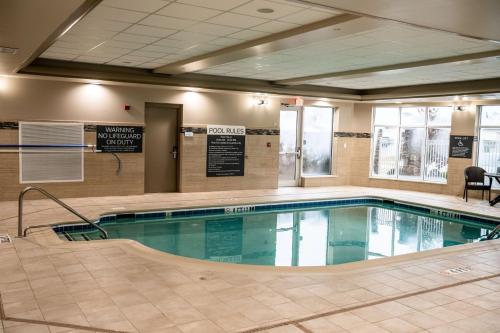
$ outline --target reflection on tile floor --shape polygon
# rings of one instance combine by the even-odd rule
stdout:
[[[0,244],[0,291],[6,316],[48,322],[53,326],[4,321],[0,333],[23,332],[80,332],[69,326],[79,325],[105,332],[113,330],[128,332],[242,332],[246,331],[277,332],[500,332],[500,240],[483,242],[431,252],[372,261],[368,264],[351,264],[346,266],[311,268],[300,270],[272,268],[262,269],[194,261],[156,252],[131,241],[121,240],[70,243],[62,242],[49,229],[40,229],[24,239],[15,238],[13,244]],[[296,189],[186,194],[174,194],[65,200],[93,218],[118,206],[132,210],[335,197],[356,196],[369,190],[355,187]],[[500,216],[499,208],[492,208],[477,199],[466,204],[456,197],[399,191],[369,189],[370,193],[426,204],[496,216]],[[48,201],[26,201],[27,225],[70,220],[68,216]],[[1,202],[0,207],[0,233],[16,233],[16,202]],[[459,274],[442,274],[446,270],[456,267],[471,268]],[[428,290],[460,283],[464,284],[433,291]]]

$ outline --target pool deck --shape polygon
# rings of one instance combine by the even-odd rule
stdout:
[[[91,332],[211,333],[216,332],[328,333],[343,332],[361,333],[394,332],[500,332],[500,239],[400,256],[328,267],[260,267],[206,262],[162,253],[128,240],[114,240],[83,242],[63,242],[49,228],[35,229],[24,239],[15,238],[17,231],[17,202],[0,202],[0,234],[9,233],[13,239],[12,244],[0,244],[0,333]],[[365,196],[377,196],[500,218],[500,207],[490,207],[486,201],[471,199],[466,204],[460,197],[405,191],[345,186],[312,188],[283,188],[274,190],[157,194],[137,196],[65,199],[64,201],[88,217],[95,218],[104,213],[126,211],[226,205]],[[25,202],[25,226],[71,221],[73,217],[49,200],[30,200]],[[450,273],[452,268],[462,268]]]

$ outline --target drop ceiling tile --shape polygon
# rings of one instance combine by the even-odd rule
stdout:
[[[159,37],[152,37],[141,35],[132,34],[126,33],[120,33],[112,38],[115,40],[127,42],[131,42],[147,44],[152,43],[160,39]]]
[[[210,44],[221,46],[225,46],[225,47],[239,44],[245,41],[242,40],[233,38],[221,37],[214,40],[210,41]]]
[[[202,22],[197,24],[196,24],[185,29],[186,31],[197,32],[213,35],[218,36],[224,36],[237,32],[241,30],[241,28],[237,28],[220,25]]]
[[[183,29],[196,23],[195,21],[164,16],[158,15],[152,15],[139,22],[143,25],[148,25],[156,27],[171,29]]]
[[[104,20],[121,21],[119,22],[135,23],[142,19],[148,15],[147,13],[140,12],[128,10],[116,8],[103,6],[98,6],[86,16],[90,18],[95,18]]]
[[[220,10],[226,11],[241,5],[249,1],[247,0],[178,0],[177,2],[194,5],[202,7]]]
[[[197,44],[189,41],[186,41],[176,40],[168,38],[165,38],[154,43],[153,45],[160,46],[170,46],[175,48],[184,49],[195,45]]]
[[[291,3],[286,4],[273,2],[266,0],[254,0],[242,5],[230,11],[232,12],[251,16],[260,17],[266,19],[276,19],[296,13],[304,9]],[[274,11],[270,13],[262,13],[258,11],[260,9],[270,9]]]
[[[103,45],[101,45],[87,52],[87,55],[94,55],[98,56],[98,55],[106,57],[107,56],[111,57],[112,56],[120,56],[129,53],[130,51],[129,49],[125,49],[112,47],[107,47]]]
[[[171,39],[180,40],[182,41],[203,42],[204,42],[213,40],[217,38],[216,36],[199,33],[192,32],[186,31],[181,31],[179,32],[174,34],[168,37]]]
[[[60,41],[56,41],[53,45],[49,50],[53,47],[56,48],[65,48],[73,50],[85,51],[95,47],[103,43],[97,43],[93,42],[93,43],[72,42]]]
[[[232,34],[227,37],[232,38],[234,38],[244,40],[251,40],[260,38],[265,36],[269,34],[260,31],[248,30],[242,30],[242,31]]]
[[[149,57],[133,55],[128,54],[126,55],[125,55],[116,59],[117,60],[123,60],[136,62],[143,63],[147,61],[147,62],[151,62],[155,60],[158,57]]]
[[[120,41],[116,40],[109,40],[104,43],[103,46],[108,47],[115,47],[120,48],[133,50],[138,49],[145,46],[147,44],[141,43],[137,43]]]
[[[217,24],[231,26],[231,27],[248,28],[265,23],[265,22],[269,21],[261,18],[254,17],[238,14],[226,12],[226,13],[217,16],[213,18],[208,20],[207,22]]]
[[[315,10],[311,10],[309,9],[293,14],[280,18],[279,20],[284,22],[302,25],[307,24],[325,19],[331,17],[335,16],[335,14],[327,12]]]
[[[119,32],[131,26],[130,23],[114,21],[99,19],[91,17],[84,17],[78,24],[74,31],[79,31],[79,26],[84,26],[85,28],[81,31],[98,30],[96,31],[105,30],[114,31]]]
[[[180,51],[182,49],[170,46],[149,45],[148,45],[144,47],[140,50],[146,51],[157,52],[163,53],[174,54]]]
[[[134,25],[126,30],[125,32],[128,33],[146,36],[164,38],[178,31],[179,30],[161,28],[136,24],[138,25]]]
[[[139,0],[141,1],[135,0],[103,0],[102,5],[113,7],[144,12],[151,13],[158,10],[166,5],[172,1],[166,0]]]
[[[138,56],[142,57],[153,58],[154,59],[163,57],[167,55],[166,53],[161,52],[157,52],[140,50],[136,50],[127,54],[127,55],[134,56]]]
[[[271,33],[275,33],[295,28],[300,26],[301,25],[289,23],[277,21],[271,21],[266,23],[256,26],[252,28],[254,30],[266,32]]]
[[[155,14],[179,18],[189,19],[193,20],[202,21],[210,18],[222,13],[222,11],[211,9],[179,3],[172,3],[157,12]]]

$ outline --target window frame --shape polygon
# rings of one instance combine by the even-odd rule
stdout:
[[[390,105],[386,106],[374,106],[372,109],[372,122],[371,126],[372,134],[370,149],[370,165],[369,178],[374,179],[394,180],[399,181],[420,182],[436,184],[447,184],[448,178],[441,181],[433,179],[426,179],[425,175],[427,166],[427,149],[429,138],[429,129],[449,129],[451,135],[451,120],[448,126],[441,124],[429,124],[429,109],[436,107],[447,107],[451,109],[450,111],[453,112],[452,107],[440,105],[436,106],[421,106],[415,105],[395,106]],[[403,130],[410,129],[417,129],[422,127],[424,130],[424,139],[421,151],[421,177],[403,176],[400,175],[400,166],[399,166],[401,151],[401,135]],[[396,144],[395,167],[394,175],[390,176],[384,175],[375,175],[373,172],[374,163],[375,133],[375,127],[394,128],[397,133]],[[415,124],[407,125],[402,125],[402,108],[423,108],[425,111],[425,116],[424,123],[419,125]],[[397,124],[393,125],[379,124],[375,124],[376,110],[382,108],[398,108],[398,119]],[[447,153],[447,161],[449,157]]]
[[[483,105],[478,105],[476,111],[479,111],[476,113],[478,117],[477,120],[477,138],[476,153],[476,157],[474,165],[480,167],[479,162],[480,158],[481,138],[481,129],[496,129],[500,130],[500,124],[496,125],[483,125],[482,122],[482,117],[483,107],[486,106],[496,106],[500,107],[500,104],[487,104]],[[500,185],[495,185],[496,182],[493,181],[493,188],[497,189],[500,188]],[[500,164],[496,167],[499,168]]]

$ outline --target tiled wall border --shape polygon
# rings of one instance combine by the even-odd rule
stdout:
[[[366,205],[368,204],[376,206],[388,205],[401,210],[420,213],[436,218],[446,218],[460,221],[495,225],[500,224],[500,220],[461,213],[449,210],[422,206],[380,198],[375,198],[359,197],[361,198],[310,201],[262,204],[203,208],[171,210],[148,212],[137,212],[118,214],[107,214],[102,216],[96,223],[103,225],[120,221],[135,222],[139,223],[148,220],[153,220],[169,218],[182,218],[199,216],[228,215],[249,212],[262,212],[319,207],[340,207]],[[80,224],[60,224],[52,227],[56,233],[73,232],[82,232],[91,231],[95,229],[92,225],[78,223]]]
[[[365,133],[347,132],[334,132],[334,137],[341,137],[360,138],[371,138],[371,133]]]

